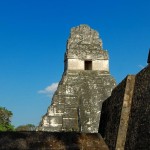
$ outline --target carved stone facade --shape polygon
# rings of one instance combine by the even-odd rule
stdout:
[[[98,32],[97,32],[86,25],[81,25],[71,29],[71,33],[67,43],[67,49],[65,55],[65,67],[63,75],[61,80],[59,83],[57,90],[53,96],[52,103],[49,107],[46,114],[43,117],[38,128],[39,131],[76,131],[90,133],[98,132],[99,123],[101,111],[102,102],[110,96],[112,91],[116,84],[114,78],[110,75],[109,70],[109,59],[107,51],[103,50],[102,45],[102,41],[99,37]]]

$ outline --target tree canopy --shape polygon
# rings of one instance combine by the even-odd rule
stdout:
[[[35,131],[36,130],[36,126],[32,124],[28,124],[26,125],[21,125],[19,126],[14,130],[19,131]]]
[[[14,127],[11,123],[11,118],[13,115],[13,113],[5,108],[6,107],[0,107],[0,131],[13,131],[14,129]]]

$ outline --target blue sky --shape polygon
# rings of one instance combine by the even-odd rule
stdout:
[[[91,27],[99,32],[103,42],[103,47],[108,50],[110,57],[110,71],[118,83],[128,74],[135,74],[141,70],[146,65],[148,50],[150,47],[150,0],[68,0],[5,0],[0,2],[0,106],[5,107],[13,112],[12,123],[16,126],[24,124],[31,123],[38,125],[41,119],[41,116],[45,114],[47,109],[50,104],[53,90],[56,86],[56,83],[60,81],[63,71],[64,63],[63,65],[66,42],[69,36],[70,29],[81,24],[87,24]]]

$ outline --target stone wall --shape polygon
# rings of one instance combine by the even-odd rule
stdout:
[[[108,150],[108,148],[104,141],[99,134],[84,134],[72,132],[73,133],[60,133],[40,132],[0,132],[0,149],[3,150],[8,150],[12,149],[17,150],[60,150]]]
[[[67,64],[65,68],[67,69],[65,70],[85,70],[85,62],[84,60],[76,59],[68,59]],[[109,73],[109,61],[107,60],[93,60],[92,63],[92,69],[90,70],[94,70],[97,71],[95,70],[99,71],[97,70],[102,71],[108,71]]]
[[[105,139],[107,144],[110,145],[112,150],[116,148],[116,144],[120,138],[123,142],[126,133],[127,127],[127,123],[126,123],[128,119],[127,117],[130,109],[130,107],[129,103],[131,103],[130,94],[133,90],[134,80],[134,76],[127,76],[113,91],[111,97],[110,97],[105,101],[104,102],[102,108],[102,112],[100,122],[100,126],[99,131],[104,139]],[[122,143],[123,145],[126,143]],[[123,133],[120,133],[121,132]],[[123,137],[120,137],[121,136]]]
[[[148,66],[136,75],[136,80],[134,90],[134,92],[132,100],[132,104],[131,109],[129,122],[126,140],[125,148],[127,149],[146,150],[150,149],[150,65],[148,65]]]
[[[83,60],[75,59],[68,59],[67,66],[67,70],[84,70],[84,61]],[[76,65],[75,66],[75,64],[76,64]]]
[[[110,150],[124,150],[122,149],[131,150],[145,150],[150,149],[150,142],[149,140],[150,134],[150,83],[150,64],[135,76],[128,75],[113,91],[111,96],[104,102],[103,101],[102,109],[102,113],[101,115],[99,131],[106,143],[109,147]]]

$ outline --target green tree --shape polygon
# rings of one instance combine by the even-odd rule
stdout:
[[[0,131],[13,131],[14,129],[14,127],[15,126],[11,125],[11,118],[13,115],[13,113],[5,108],[6,107],[0,107]]]
[[[28,124],[26,125],[21,125],[19,126],[14,130],[19,131],[35,131],[36,130],[36,126],[32,124]]]

